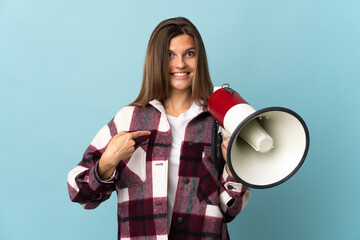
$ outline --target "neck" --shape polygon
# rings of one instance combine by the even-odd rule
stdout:
[[[168,98],[164,100],[163,105],[164,103],[165,110],[168,115],[172,116],[177,117],[182,113],[188,111],[191,106],[192,106],[193,102],[191,95],[191,91],[184,93],[185,92],[181,93],[172,92]]]

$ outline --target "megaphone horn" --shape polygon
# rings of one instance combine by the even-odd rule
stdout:
[[[306,125],[303,119],[293,111],[289,109],[281,107],[271,107],[262,109],[257,111],[252,107],[236,92],[230,88],[228,84],[224,84],[221,88],[217,89],[210,97],[208,103],[209,110],[214,119],[231,135],[227,152],[227,162],[232,175],[240,182],[249,187],[254,188],[268,188],[276,186],[286,181],[296,173],[302,165],[306,157],[309,146],[309,133]]]

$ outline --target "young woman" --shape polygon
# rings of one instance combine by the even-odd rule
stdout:
[[[250,191],[228,175],[226,163],[222,169],[211,158],[211,131],[213,120],[206,107],[207,101],[213,90],[209,74],[204,44],[196,27],[188,19],[179,17],[165,20],[156,27],[150,38],[146,54],[142,86],[138,98],[131,104],[121,109],[110,122],[99,131],[85,152],[82,161],[68,174],[68,187],[71,200],[80,203],[86,209],[93,209],[108,198],[115,189],[118,197],[118,239],[229,239],[226,223],[232,220],[245,206],[250,196]],[[222,145],[224,152],[226,149],[226,141]]]

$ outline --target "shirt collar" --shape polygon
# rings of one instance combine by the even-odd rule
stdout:
[[[164,107],[160,101],[156,99],[154,99],[149,102],[150,106],[151,105],[161,112],[162,114],[166,116],[166,113]],[[200,113],[199,114],[199,115],[205,112],[209,112],[207,106],[203,106],[202,108],[202,112]]]

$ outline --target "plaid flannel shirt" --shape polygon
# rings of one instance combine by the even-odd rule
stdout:
[[[224,168],[218,169],[217,165],[211,160],[211,131],[213,119],[205,107],[201,113],[188,123],[181,149],[178,184],[173,211],[171,226],[169,234],[167,228],[167,197],[168,161],[172,139],[169,123],[162,105],[158,100],[153,100],[144,108],[129,106],[122,108],[111,121],[99,131],[85,152],[82,160],[68,175],[68,187],[70,198],[73,202],[78,202],[86,209],[96,208],[100,203],[108,199],[113,191],[117,190],[118,208],[118,239],[172,239],[176,240],[193,239],[229,239],[226,223],[232,220],[245,206],[250,197],[250,190],[241,184],[236,182],[229,176]],[[122,131],[136,131],[139,130],[148,130],[152,133],[148,136],[143,136],[136,139],[136,149],[130,158],[122,161],[118,165],[112,177],[108,180],[102,181],[97,174],[97,164],[108,143],[113,136]]]

